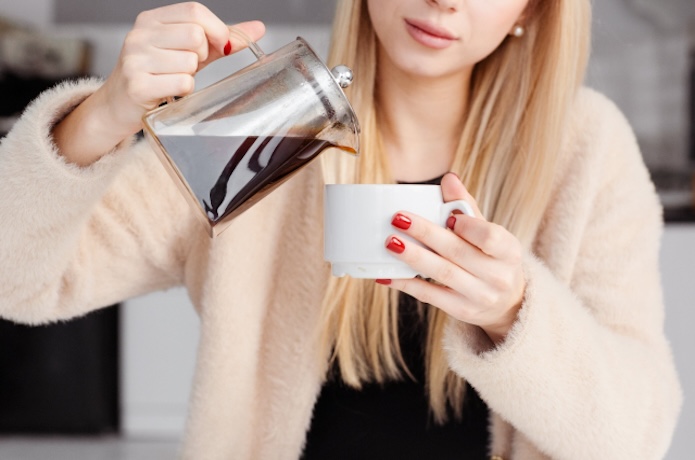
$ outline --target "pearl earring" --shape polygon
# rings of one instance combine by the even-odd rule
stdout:
[[[518,38],[522,37],[524,35],[525,31],[524,27],[520,25],[515,25],[512,30],[511,35]]]

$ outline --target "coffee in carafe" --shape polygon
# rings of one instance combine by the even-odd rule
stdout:
[[[256,202],[327,148],[335,146],[351,152],[350,147],[341,147],[324,140],[311,137],[287,136],[252,136],[246,137],[226,136],[160,135],[160,141],[187,181],[193,193],[199,200],[209,221],[215,223],[231,215],[236,215]],[[204,152],[206,165],[192,164],[189,152]]]
[[[342,89],[351,83],[352,74],[344,65],[329,70],[304,40],[298,39],[269,55],[265,55],[254,42],[248,44],[258,59],[253,64],[206,88],[156,109],[144,116],[145,134],[170,174],[208,229],[211,236],[216,236],[225,229],[233,218],[260,200],[328,148],[336,148],[356,155],[359,147],[359,123]]]

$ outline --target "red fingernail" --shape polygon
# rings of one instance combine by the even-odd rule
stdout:
[[[232,46],[231,41],[228,41],[224,48],[224,55],[227,56],[230,54],[231,54],[232,48]]]
[[[399,254],[403,253],[405,249],[405,246],[403,242],[399,239],[395,237],[391,237],[389,240],[388,244],[386,245],[387,249]]]
[[[412,222],[409,218],[399,213],[394,216],[394,217],[391,223],[394,226],[400,229],[405,230],[406,230],[411,226]]]
[[[375,282],[379,284],[385,285],[389,285],[393,282],[392,281],[391,279],[376,279]]]
[[[447,220],[446,225],[449,229],[453,230],[456,222],[456,217],[452,215]]]

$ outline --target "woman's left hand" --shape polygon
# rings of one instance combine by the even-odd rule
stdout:
[[[395,228],[424,244],[425,248],[405,242],[395,234],[386,240],[386,248],[425,277],[438,282],[434,283],[418,278],[410,279],[376,280],[410,295],[423,302],[439,308],[458,320],[481,327],[496,344],[503,341],[514,322],[521,305],[526,285],[522,264],[522,246],[517,238],[501,226],[487,221],[483,218],[475,200],[467,191],[455,174],[447,174],[442,180],[442,191],[445,202],[461,199],[468,201],[475,211],[476,218],[459,213],[448,219],[447,229],[418,216],[404,211],[396,214],[392,222]]]

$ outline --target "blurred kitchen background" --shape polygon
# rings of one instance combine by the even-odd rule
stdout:
[[[197,344],[197,319],[183,290],[176,289],[132,299],[69,323],[36,328],[23,327],[0,321],[0,460],[72,459],[175,459],[183,427]],[[593,53],[587,83],[608,95],[624,112],[634,128],[665,208],[666,227],[661,256],[666,308],[666,332],[672,344],[685,391],[685,404],[668,460],[692,458],[695,446],[695,363],[688,353],[695,348],[695,200],[695,3],[691,0],[600,0],[595,5]],[[124,37],[140,10],[171,3],[160,0],[123,0],[119,2],[71,0],[0,0],[0,89],[4,97],[0,109],[0,136],[8,130],[27,102],[41,90],[63,79],[88,75],[107,76],[115,64]],[[259,44],[267,53],[301,35],[325,58],[334,6],[333,0],[211,0],[202,2],[229,23],[252,19],[264,19],[269,31]],[[242,53],[209,66],[197,78],[198,87],[204,87],[252,61],[251,53]]]

